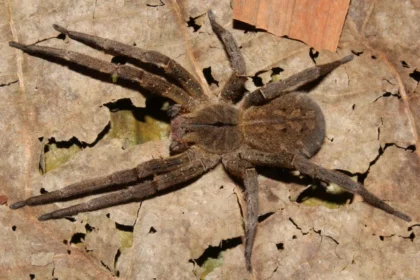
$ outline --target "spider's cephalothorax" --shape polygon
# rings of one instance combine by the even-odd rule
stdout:
[[[210,104],[190,113],[178,116],[172,121],[171,129],[172,131],[172,140],[176,142],[181,146],[185,144],[195,144],[204,150],[213,153],[221,155],[225,153],[237,150],[241,145],[243,141],[243,136],[239,127],[241,116],[240,111],[231,105],[227,104]]]
[[[307,69],[284,80],[270,83],[264,87],[244,95],[243,85],[246,80],[246,72],[245,61],[232,35],[217,23],[213,13],[209,11],[210,23],[214,32],[224,45],[234,71],[220,94],[220,99],[214,101],[204,93],[199,82],[178,63],[161,53],[141,49],[99,37],[73,31],[54,25],[55,29],[73,39],[117,55],[121,55],[159,68],[165,77],[159,76],[129,65],[117,65],[78,53],[54,48],[10,42],[11,46],[33,55],[67,61],[96,71],[138,83],[143,88],[157,95],[169,98],[178,104],[171,112],[172,143],[170,149],[179,153],[164,159],[156,159],[141,163],[135,168],[119,171],[104,177],[95,178],[23,200],[11,205],[12,209],[49,203],[110,190],[110,186],[129,186],[124,189],[66,208],[57,210],[39,217],[41,221],[61,218],[116,205],[145,199],[175,185],[197,178],[221,162],[227,172],[243,180],[246,194],[246,214],[245,221],[246,229],[245,256],[247,269],[251,270],[251,254],[256,231],[258,212],[258,185],[256,167],[260,165],[296,169],[302,173],[321,180],[338,184],[347,191],[361,195],[366,202],[406,221],[411,221],[410,217],[388,205],[371,193],[363,186],[342,173],[326,169],[313,163],[309,160],[321,147],[325,134],[325,125],[323,115],[319,107],[307,94],[294,91],[297,87],[322,77],[340,65],[352,60],[352,56],[345,57],[340,60]],[[240,105],[235,102],[242,99]],[[175,85],[169,80],[176,81]]]

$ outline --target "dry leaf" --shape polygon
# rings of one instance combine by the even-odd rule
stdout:
[[[264,33],[232,29],[232,14],[229,1],[200,2],[196,1],[25,1],[11,0],[0,4],[0,60],[0,92],[2,99],[0,114],[2,132],[0,174],[2,193],[11,202],[37,194],[43,189],[49,191],[77,181],[133,166],[148,159],[167,156],[169,140],[152,141],[136,146],[125,145],[124,139],[98,138],[110,121],[110,109],[102,105],[128,97],[136,107],[144,106],[145,98],[136,91],[95,79],[57,64],[24,54],[7,46],[10,39],[29,44],[35,43],[78,51],[110,61],[110,56],[73,41],[60,39],[51,26],[54,22],[72,29],[159,51],[174,58],[205,83],[202,71],[206,67],[213,78],[207,94],[217,94],[232,71],[219,41],[212,32],[205,14],[208,8],[215,10],[219,22],[233,33],[244,53],[250,78],[248,89],[277,77],[282,79],[308,67],[342,57],[352,52],[357,54],[354,60],[311,86],[311,95],[323,109],[327,123],[327,138],[321,152],[312,160],[328,168],[345,170],[364,179],[366,187],[412,217],[413,223],[406,223],[369,206],[355,198],[353,203],[332,209],[321,206],[313,207],[291,201],[312,181],[275,170],[260,176],[260,222],[253,257],[255,279],[317,279],[321,278],[354,279],[416,279],[419,244],[419,178],[418,137],[418,97],[419,41],[419,8],[414,1],[352,1],[337,54],[326,52],[312,53],[306,45]],[[245,269],[241,239],[244,234],[240,209],[241,189],[218,167],[187,187],[146,201],[79,215],[73,219],[54,220],[42,223],[36,219],[40,214],[73,203],[69,202],[12,211],[5,205],[0,205],[0,246],[4,248],[0,268],[7,273],[7,279],[115,279],[198,279],[252,279]],[[68,142],[75,136],[80,143],[90,143],[61,166],[42,175],[38,172],[45,139]]]

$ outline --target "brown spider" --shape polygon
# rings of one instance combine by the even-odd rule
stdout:
[[[158,68],[163,72],[165,77],[177,82],[174,84],[161,77],[131,66],[117,65],[78,53],[54,48],[31,45],[27,46],[14,42],[9,42],[11,46],[33,55],[67,61],[101,73],[107,74],[138,83],[143,88],[153,93],[170,99],[178,104],[170,109],[172,136],[172,142],[170,148],[174,155],[164,159],[154,159],[140,164],[133,169],[123,170],[104,177],[96,178],[73,184],[58,190],[29,198],[11,205],[11,209],[50,203],[88,195],[102,191],[109,191],[112,186],[131,185],[122,190],[93,199],[88,202],[57,210],[39,217],[40,221],[61,218],[125,203],[143,200],[171,187],[191,180],[200,176],[220,163],[222,163],[227,172],[243,180],[246,194],[246,227],[245,256],[247,269],[251,271],[251,254],[256,232],[258,213],[258,186],[256,166],[268,166],[295,169],[314,178],[338,184],[347,191],[361,195],[366,202],[406,221],[411,221],[410,217],[396,210],[342,173],[326,169],[313,163],[309,160],[322,146],[325,135],[325,125],[323,113],[315,102],[306,94],[294,91],[300,86],[324,76],[337,67],[352,60],[353,56],[347,56],[340,60],[310,68],[279,82],[274,82],[245,95],[240,105],[235,103],[242,98],[244,91],[243,83],[247,80],[245,62],[233,36],[216,22],[214,15],[210,10],[208,14],[213,31],[223,43],[234,71],[220,94],[220,99],[215,100],[205,95],[199,82],[180,65],[170,58],[158,52],[144,50],[114,41],[82,33],[67,30],[55,24],[55,29],[75,40],[116,55],[122,55]]]

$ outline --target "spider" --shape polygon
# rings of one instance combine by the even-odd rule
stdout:
[[[124,189],[100,196],[87,202],[54,211],[40,216],[39,221],[61,218],[108,207],[146,199],[179,184],[185,183],[199,177],[221,163],[227,172],[243,181],[246,199],[245,230],[245,258],[247,271],[252,271],[252,248],[256,234],[258,213],[258,184],[256,166],[262,166],[295,169],[302,173],[329,183],[336,183],[348,192],[361,195],[367,203],[406,221],[411,221],[410,217],[390,206],[370,192],[363,186],[342,173],[326,169],[308,160],[321,148],[325,135],[325,121],[321,109],[307,94],[297,91],[300,86],[324,76],[339,66],[352,60],[352,55],[330,63],[312,67],[281,81],[271,83],[252,92],[245,94],[244,84],[247,79],[245,61],[232,34],[216,22],[214,13],[209,10],[208,15],[212,29],[224,46],[234,71],[217,99],[205,95],[199,82],[179,64],[170,58],[158,52],[145,50],[103,38],[68,30],[58,25],[52,26],[58,31],[73,39],[115,55],[122,55],[160,70],[164,77],[127,65],[118,65],[75,52],[54,48],[10,42],[10,46],[36,56],[64,61],[84,67],[94,71],[137,83],[143,88],[154,94],[168,98],[176,103],[168,112],[171,118],[171,141],[170,148],[172,156],[161,159],[154,159],[140,164],[135,168],[119,171],[109,175],[84,181],[70,185],[58,190],[31,197],[9,206],[13,209],[44,204],[86,196],[95,193],[113,190],[112,187],[124,185]]]

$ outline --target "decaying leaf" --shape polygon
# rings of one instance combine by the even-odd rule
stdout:
[[[9,201],[0,207],[1,246],[3,250],[0,266],[9,279],[197,279],[317,279],[325,277],[343,279],[415,279],[419,250],[419,165],[418,138],[419,124],[418,107],[420,59],[418,55],[420,12],[414,1],[352,1],[337,53],[323,52],[315,54],[304,44],[264,33],[232,28],[232,12],[229,1],[78,1],[9,1],[0,4],[0,94],[2,98],[0,116],[2,160],[0,164],[1,192]],[[240,203],[243,199],[240,186],[218,168],[186,187],[146,201],[79,215],[72,218],[41,223],[36,219],[40,214],[72,203],[68,202],[13,211],[8,208],[8,203],[75,182],[130,167],[148,159],[167,156],[169,141],[165,139],[134,145],[139,140],[127,140],[128,134],[107,132],[106,127],[114,124],[109,105],[129,97],[134,107],[145,107],[145,97],[135,90],[38,58],[29,56],[7,46],[11,39],[27,44],[35,43],[78,51],[110,61],[111,56],[60,36],[50,25],[57,23],[72,29],[159,51],[174,58],[204,83],[210,74],[213,79],[206,91],[214,96],[221,89],[232,71],[220,42],[212,32],[205,14],[209,8],[214,10],[220,23],[232,32],[244,53],[249,75],[248,89],[276,78],[283,79],[303,69],[354,53],[355,59],[306,89],[323,109],[327,123],[327,138],[322,149],[313,160],[327,168],[343,170],[363,182],[367,188],[413,218],[413,222],[406,223],[365,204],[356,196],[350,204],[337,207],[309,206],[294,199],[310,185],[319,183],[284,170],[267,170],[260,178],[260,221],[253,255],[254,276],[246,272],[241,238],[244,234]],[[81,148],[63,164],[42,174],[40,166],[46,143],[72,142],[76,138]]]

